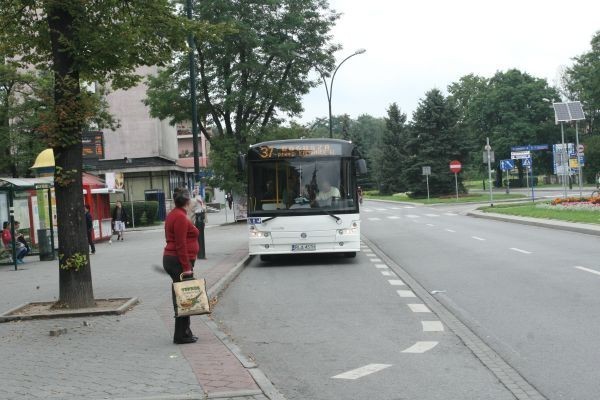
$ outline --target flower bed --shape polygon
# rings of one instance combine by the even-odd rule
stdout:
[[[547,206],[550,208],[559,210],[560,209],[570,209],[585,210],[596,211],[600,210],[600,196],[595,196],[593,197],[577,197],[557,198],[551,201]]]

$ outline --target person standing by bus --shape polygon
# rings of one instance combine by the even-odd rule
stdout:
[[[117,241],[119,240],[123,241],[124,240],[123,236],[128,218],[128,216],[121,202],[117,201],[114,209],[113,210],[112,217],[113,229],[117,234]]]
[[[180,282],[182,277],[192,277],[194,265],[199,249],[199,243],[198,241],[199,231],[190,220],[188,217],[187,210],[190,206],[191,198],[189,191],[184,188],[177,188],[173,194],[173,199],[176,207],[169,213],[165,221],[165,234],[166,244],[163,254],[163,268],[170,276],[173,282]],[[176,344],[180,344],[193,343],[197,341],[197,337],[193,335],[190,329],[190,316],[184,317],[176,317],[173,341]],[[176,307],[175,300],[175,294],[172,292],[173,304],[174,308]]]

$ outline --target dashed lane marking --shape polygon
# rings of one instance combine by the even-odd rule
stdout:
[[[444,213],[444,215],[449,216],[456,216],[459,214],[448,212],[446,213]]]
[[[364,209],[362,210],[368,213],[375,211],[371,209]]]
[[[370,262],[375,263],[381,263],[382,261],[381,259],[377,258],[372,258],[371,257]]]
[[[375,210],[380,211],[386,211],[386,209],[384,208],[375,208]]]
[[[485,241],[486,239],[480,237],[474,236],[472,236],[473,239],[481,241]]]
[[[367,218],[371,221],[380,221],[381,219],[377,217],[376,217]]]
[[[375,264],[375,267],[379,269],[386,269],[389,267],[385,264]]]
[[[420,218],[420,215],[411,214],[407,214],[406,217],[409,218]]]
[[[427,213],[429,214],[424,214],[425,216],[430,217],[439,217],[439,215],[437,214],[431,214]]]
[[[424,341],[420,342],[417,342],[412,346],[402,351],[402,353],[416,353],[418,354],[423,353],[432,349],[437,346],[438,342],[432,341]]]
[[[514,248],[510,248],[511,250],[522,253],[523,254],[531,254],[531,252],[522,249],[516,248],[512,247]]]
[[[402,208],[407,209],[413,209],[416,207],[412,206],[405,206]]]
[[[451,229],[446,228],[445,231],[452,233],[456,233],[456,231]]]
[[[381,271],[380,271],[383,276],[391,276],[394,274],[391,271],[387,270],[383,270]]]
[[[391,219],[400,219],[400,217],[398,216],[389,216],[386,218]]]
[[[391,207],[390,210],[401,210],[404,208],[400,207]]]
[[[425,225],[429,227],[433,227],[436,225],[432,224],[428,223],[428,224]]]
[[[423,329],[423,332],[440,332],[444,331],[444,327],[441,321],[421,321]]]
[[[403,298],[414,298],[417,296],[410,290],[397,290],[398,295]]]
[[[600,275],[600,271],[598,271],[584,267],[580,266],[575,266],[574,268],[587,272],[598,275]]]
[[[343,379],[354,380],[375,373],[392,366],[393,365],[387,364],[368,364],[368,365],[349,371],[342,373],[332,377],[332,379]]]
[[[410,308],[412,312],[417,313],[429,313],[431,312],[428,307],[424,304],[408,304],[406,305]]]
[[[402,280],[398,279],[393,279],[395,280],[388,280],[389,284],[393,286],[404,286],[405,284]]]

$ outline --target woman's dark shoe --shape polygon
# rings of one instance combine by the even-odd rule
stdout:
[[[197,337],[193,336],[191,337],[185,337],[178,339],[174,339],[173,342],[175,344],[185,344],[194,343],[197,341]]]

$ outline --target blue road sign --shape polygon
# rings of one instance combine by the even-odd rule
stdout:
[[[514,169],[515,164],[513,159],[505,159],[504,160],[500,160],[500,167],[502,171],[506,171]]]
[[[530,167],[532,164],[532,159],[530,158],[525,158],[527,159],[522,159],[522,165],[525,167]]]
[[[548,150],[550,145],[546,144],[537,144],[539,145],[535,145],[515,146],[511,147],[511,151],[531,151]]]

